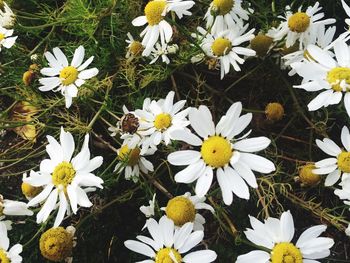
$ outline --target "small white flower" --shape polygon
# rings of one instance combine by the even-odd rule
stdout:
[[[241,7],[243,0],[213,0],[210,5],[205,15],[206,23],[206,27],[213,35],[218,34],[223,31],[237,27],[243,27],[244,19],[246,22],[249,18],[249,13],[253,13],[253,10],[249,8],[249,12],[246,10]]]
[[[286,262],[284,259],[288,258],[288,262],[301,263],[321,263],[315,259],[321,259],[330,256],[330,249],[334,244],[333,239],[325,237],[319,237],[319,235],[325,231],[328,226],[322,225],[313,226],[309,228],[302,233],[295,244],[292,241],[295,231],[293,218],[290,212],[288,211],[282,214],[280,219],[271,217],[267,218],[263,223],[254,217],[250,216],[250,222],[253,229],[248,229],[244,232],[248,240],[258,246],[268,249],[268,252],[264,250],[255,250],[248,253],[237,258],[236,263],[249,263]]]
[[[83,143],[82,149],[76,156],[72,158],[75,149],[75,145],[73,137],[70,132],[65,132],[61,127],[60,143],[51,136],[47,136],[49,144],[46,146],[46,150],[49,155],[50,159],[44,159],[40,164],[40,172],[31,172],[30,177],[25,178],[24,182],[36,187],[43,187],[42,192],[29,201],[28,206],[34,206],[46,200],[37,216],[37,223],[41,223],[46,221],[53,210],[59,207],[53,227],[59,226],[63,220],[65,215],[71,211],[76,214],[78,209],[78,205],[85,207],[90,207],[93,205],[87,196],[87,192],[95,191],[97,187],[102,189],[103,180],[91,173],[96,169],[102,165],[103,159],[100,155],[90,160],[89,139],[89,135],[87,134]]]
[[[7,234],[7,230],[6,225],[2,222],[0,222],[0,262],[22,263],[22,256],[21,258],[20,254],[22,251],[22,245],[18,244],[17,244],[13,246],[9,249],[10,242]]]
[[[184,105],[186,104],[186,100],[182,100],[174,103],[175,92],[172,91],[168,93],[165,99],[161,99],[157,101],[153,100],[150,103],[148,99],[142,110],[136,110],[135,113],[139,117],[141,122],[144,129],[138,133],[145,137],[142,143],[142,152],[146,151],[150,148],[154,149],[162,142],[168,145],[172,139],[171,132],[175,130],[184,130],[189,124],[187,117],[189,109],[183,109]]]
[[[154,170],[153,164],[144,157],[154,154],[155,150],[150,148],[146,152],[142,152],[139,145],[137,145],[134,147],[130,148],[128,144],[124,143],[120,149],[118,149],[118,158],[120,162],[115,167],[114,171],[121,172],[125,169],[125,179],[129,180],[131,179],[135,182],[137,182],[139,178],[141,172],[147,175],[149,171],[153,172]]]
[[[168,48],[167,49],[169,54],[176,54],[178,51],[179,50],[179,46],[176,44],[171,44],[173,45],[168,45]]]
[[[322,9],[317,1],[314,6],[309,6],[305,12],[302,11],[302,7],[299,7],[298,12],[294,13],[290,10],[290,6],[286,6],[286,12],[285,16],[278,16],[283,20],[277,28],[273,28],[269,30],[267,35],[271,37],[276,41],[279,41],[286,37],[286,48],[293,46],[299,40],[299,50],[305,49],[308,45],[316,42],[316,39],[318,27],[327,25],[335,23],[337,21],[334,19],[330,19],[320,20],[324,17],[324,13],[320,12]]]
[[[14,30],[9,30],[0,26],[0,52],[3,46],[4,47],[8,49],[12,47],[14,45],[17,38],[17,36],[13,37],[12,37]]]
[[[53,55],[51,52],[47,52],[44,54],[49,64],[49,67],[44,68],[39,72],[47,77],[39,79],[40,84],[43,85],[38,89],[44,92],[52,90],[55,92],[60,91],[65,98],[66,107],[69,108],[72,103],[72,98],[77,97],[78,93],[78,87],[82,86],[85,82],[87,80],[97,75],[99,70],[96,68],[86,69],[92,62],[95,56],[92,56],[83,63],[84,58],[85,54],[85,50],[83,46],[79,46],[75,51],[71,64],[69,64],[67,59],[61,49],[57,47],[53,48]]]
[[[254,34],[255,29],[251,29],[251,30],[245,33],[249,25],[248,24],[242,28],[234,27],[229,30],[221,32],[217,35],[211,34],[199,26],[197,30],[202,35],[200,36],[193,35],[202,42],[200,45],[207,56],[218,59],[220,61],[221,75],[221,80],[225,74],[229,73],[231,65],[235,71],[241,71],[239,64],[243,64],[245,60],[238,55],[245,56],[254,56],[257,54],[254,50],[240,46],[244,43],[254,38]]]
[[[185,223],[191,222],[194,224],[193,227],[194,230],[200,230],[204,231],[204,225],[206,221],[204,217],[201,214],[197,213],[197,210],[202,210],[204,209],[214,213],[214,208],[205,202],[206,198],[205,197],[191,196],[191,193],[187,192],[181,196],[177,196],[169,200],[166,207],[162,207],[161,210],[165,211],[167,217],[173,221],[176,228],[181,228]]]
[[[317,146],[324,152],[333,157],[316,162],[314,167],[318,168],[313,170],[313,173],[318,174],[327,174],[325,182],[325,186],[333,186],[342,176],[342,181],[350,177],[350,134],[348,128],[344,126],[341,133],[341,140],[343,145],[345,149],[341,149],[333,140],[326,138],[323,139],[323,141],[317,139],[316,142]]]
[[[155,210],[154,212],[155,206],[155,200],[156,194],[154,194],[152,200],[149,201],[149,206],[144,206],[144,205],[140,207],[140,210],[147,218],[152,217],[155,215]]]
[[[136,18],[131,22],[135,26],[143,26],[147,23],[147,27],[141,32],[141,37],[143,37],[142,44],[145,48],[142,54],[144,56],[149,56],[154,46],[160,37],[161,45],[167,44],[171,39],[173,34],[173,30],[170,24],[166,21],[164,19],[168,12],[172,11],[181,19],[185,15],[191,15],[191,12],[187,11],[196,3],[194,1],[174,0],[153,0],[149,1],[145,8],[145,15]]]
[[[38,54],[33,54],[33,56],[32,54],[30,58],[32,62],[37,62],[38,58],[39,58]]]
[[[252,120],[252,114],[248,113],[240,116],[242,109],[242,104],[239,102],[233,104],[226,113],[215,126],[212,115],[207,107],[202,105],[197,109],[193,108],[189,113],[189,120],[193,129],[198,135],[193,134],[185,130],[177,130],[172,133],[173,138],[187,143],[199,149],[192,150],[183,150],[172,153],[168,155],[168,161],[172,164],[178,166],[187,166],[186,168],[175,175],[175,181],[179,183],[191,183],[197,180],[195,191],[197,196],[202,197],[206,195],[212,183],[214,171],[222,192],[223,200],[226,205],[230,205],[233,200],[233,193],[239,197],[245,199],[249,199],[250,195],[247,184],[254,188],[258,187],[256,178],[253,171],[261,173],[269,173],[275,170],[274,164],[265,158],[252,153],[266,149],[271,141],[265,137],[246,138],[250,133],[250,131],[240,138],[234,138],[244,131]]]
[[[134,57],[140,55],[141,55],[142,51],[143,51],[144,47],[141,42],[135,40],[131,34],[131,33],[128,32],[127,34],[128,38],[126,41],[128,44],[127,49],[128,47],[128,50],[126,54],[126,58]]]
[[[27,208],[27,204],[23,202],[5,199],[4,200],[2,195],[0,195],[0,213],[4,215],[11,216],[32,216],[33,214],[33,212]]]
[[[209,263],[215,261],[217,254],[213,251],[208,249],[187,253],[192,249],[198,245],[203,240],[204,234],[202,230],[193,231],[193,223],[187,223],[178,229],[175,229],[174,222],[163,215],[158,224],[153,218],[147,220],[146,226],[152,238],[140,235],[136,237],[139,241],[133,240],[128,240],[123,243],[129,249],[135,252],[151,258],[142,262],[152,263],[159,262],[171,262],[178,263],[182,262],[187,263]]]
[[[15,15],[9,6],[4,2],[2,2],[3,4],[3,8],[0,8],[0,26],[6,28],[11,28],[14,26],[15,20],[16,19]]]
[[[302,84],[293,86],[296,88],[300,88],[310,92],[322,91],[308,104],[309,111],[314,111],[319,109],[322,107],[326,107],[337,104],[342,100],[344,93],[344,101],[345,109],[350,117],[350,50],[348,45],[343,40],[339,41],[335,40],[334,46],[335,60],[327,49],[322,49],[314,45],[310,45],[307,49],[308,53],[312,58],[312,60],[305,60],[301,62],[292,63],[291,66],[303,79]]]
[[[151,62],[149,63],[151,64],[155,63],[159,58],[161,58],[163,63],[169,64],[170,62],[170,61],[167,55],[168,55],[168,48],[167,44],[162,44],[156,43],[155,47],[152,51],[151,55],[149,55],[153,58]]]
[[[311,43],[316,45],[322,49],[326,49],[332,42],[336,31],[336,27],[334,25],[333,27],[329,27],[326,31],[325,27],[320,27],[318,28],[318,32],[316,38],[316,43]],[[284,62],[285,66],[289,66],[294,63],[299,62],[307,61],[308,60],[312,60],[312,56],[311,58],[308,54],[307,48],[300,50],[286,55],[281,58],[285,61]],[[292,68],[287,75],[292,76],[296,74],[296,71]],[[329,50],[330,55],[333,55]]]

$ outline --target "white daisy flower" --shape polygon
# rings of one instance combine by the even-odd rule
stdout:
[[[50,159],[44,159],[40,164],[40,171],[31,173],[29,177],[25,178],[24,182],[36,187],[43,187],[42,192],[29,201],[28,206],[34,206],[46,200],[37,216],[37,223],[41,223],[46,221],[53,210],[59,207],[57,215],[54,224],[55,228],[60,225],[66,213],[70,215],[70,206],[75,215],[79,205],[83,207],[91,207],[92,205],[86,193],[96,190],[97,187],[102,189],[103,180],[91,173],[96,169],[102,165],[103,159],[100,155],[90,160],[89,139],[89,134],[86,135],[81,151],[73,158],[72,157],[75,147],[73,136],[69,132],[65,132],[61,127],[60,143],[51,136],[47,136],[49,144],[46,146],[46,150],[49,155]]]
[[[317,139],[316,142],[317,146],[324,152],[332,157],[320,161],[315,163],[316,168],[312,172],[316,174],[327,174],[325,182],[325,186],[333,186],[342,176],[342,180],[344,180],[350,176],[350,134],[348,128],[344,126],[341,133],[341,139],[344,149],[341,149],[333,140],[326,138],[323,139],[323,141]]]
[[[324,49],[329,46],[332,42],[336,31],[336,27],[332,27],[328,27],[327,31],[325,27],[320,27],[318,28],[318,32],[316,38],[316,43],[311,43],[316,45],[322,49]],[[312,57],[310,57],[306,48],[295,52],[286,55],[282,57],[286,66],[290,67],[293,63],[306,61],[307,60],[312,60]],[[296,74],[296,71],[292,68],[287,75],[292,76]],[[327,52],[329,52],[332,57],[334,55],[329,51]]]
[[[17,38],[17,36],[13,37],[12,35],[13,35],[14,30],[9,30],[1,26],[0,27],[0,52],[3,46],[4,47],[8,49],[12,47],[14,45]]]
[[[167,44],[162,44],[156,43],[155,47],[152,51],[150,57],[153,58],[150,64],[154,64],[159,58],[161,58],[163,63],[169,64],[170,62],[170,60],[167,55],[168,55],[168,48]]]
[[[57,47],[53,48],[53,54],[50,52],[45,52],[45,56],[49,64],[49,67],[41,69],[41,74],[49,77],[42,78],[38,80],[42,86],[38,89],[44,92],[52,90],[55,92],[60,91],[65,97],[66,108],[69,108],[72,103],[72,98],[77,97],[78,93],[78,87],[82,86],[85,82],[87,80],[97,75],[99,70],[96,68],[86,69],[92,62],[95,56],[92,56],[87,60],[83,63],[84,58],[85,54],[85,50],[83,46],[79,46],[75,51],[71,64],[69,64],[67,58],[61,50],[61,49]]]
[[[179,229],[175,229],[173,221],[164,216],[157,222],[153,219],[147,219],[146,226],[152,238],[140,235],[135,238],[141,241],[131,240],[124,241],[124,244],[127,248],[135,252],[151,258],[142,262],[146,263],[171,262],[178,263],[182,262],[187,263],[195,263],[199,262],[204,263],[209,263],[214,261],[218,257],[214,251],[208,249],[187,253],[192,249],[198,245],[203,240],[204,232],[200,230],[196,231],[193,231],[193,223],[187,223]]]
[[[213,35],[206,31],[202,28],[198,26],[198,32],[203,36],[197,36],[198,39],[202,41],[200,45],[207,56],[220,60],[221,79],[230,71],[231,65],[235,71],[241,71],[239,64],[243,64],[245,60],[238,55],[247,56],[254,56],[257,54],[254,50],[239,46],[243,43],[251,40],[254,38],[254,34],[255,29],[252,29],[244,34],[249,25],[248,24],[242,28],[234,27],[229,30],[221,32],[217,35]]]
[[[0,222],[0,262],[4,262],[4,263],[8,262],[15,263],[21,263],[23,258],[19,255],[22,251],[22,245],[18,244],[17,244],[13,246],[9,249],[10,242],[7,234],[7,230],[6,225],[2,222]]]
[[[189,222],[193,223],[193,230],[200,230],[204,231],[204,225],[206,221],[204,217],[200,214],[196,211],[204,209],[214,213],[214,208],[205,202],[205,197],[191,196],[191,193],[187,192],[181,196],[177,196],[169,200],[166,207],[162,207],[161,210],[165,211],[167,217],[173,221],[177,229]]]
[[[146,105],[145,104],[142,110],[136,110],[135,114],[140,117],[141,122],[145,128],[144,130],[139,132],[142,136],[146,137],[142,143],[142,152],[146,151],[150,148],[154,148],[164,141],[165,144],[168,145],[172,139],[171,132],[175,130],[184,130],[189,124],[189,122],[186,117],[187,117],[189,109],[182,110],[185,104],[186,104],[186,100],[177,101],[174,105],[174,100],[175,92],[172,91],[168,93],[165,99],[161,99],[157,101],[154,100],[149,103],[148,101]]]
[[[144,48],[144,47],[141,42],[135,40],[129,31],[127,34],[128,38],[126,41],[127,44],[128,42],[128,47],[127,45],[128,50],[126,54],[126,58],[135,57],[141,55]]]
[[[222,192],[224,203],[230,205],[233,200],[233,196],[232,192],[239,197],[245,199],[249,199],[250,194],[247,184],[254,188],[258,187],[256,178],[253,171],[264,173],[269,173],[275,170],[274,164],[270,161],[253,153],[267,148],[271,141],[265,137],[245,138],[249,135],[250,131],[241,138],[234,138],[238,135],[248,126],[252,118],[251,112],[241,116],[242,106],[241,101],[233,104],[224,116],[223,116],[215,127],[212,116],[208,108],[202,105],[197,109],[192,109],[189,114],[189,120],[193,129],[200,137],[187,131],[177,130],[172,135],[176,139],[184,141],[189,144],[196,147],[200,147],[200,150],[184,150],[171,153],[168,157],[168,161],[173,165],[182,166],[187,165],[189,166],[175,175],[175,181],[179,183],[191,183],[197,180],[195,191],[197,196],[202,197],[207,193],[212,183],[214,171],[216,173],[217,179]]]
[[[3,6],[0,9],[0,26],[6,28],[11,28],[14,26],[15,20],[15,15],[9,6],[4,2],[2,2]]]
[[[269,250],[269,252],[262,250],[255,250],[248,253],[237,258],[236,263],[268,263],[266,262],[275,263],[285,262],[304,263],[321,263],[315,259],[321,259],[330,255],[330,249],[334,244],[333,239],[325,237],[319,237],[319,235],[325,231],[327,226],[323,225],[319,225],[309,228],[303,232],[295,244],[292,241],[295,231],[293,218],[290,212],[288,211],[282,214],[280,219],[271,217],[267,218],[263,223],[254,217],[249,216],[252,229],[247,229],[245,232],[247,239],[258,246],[263,247]]]
[[[141,32],[141,37],[143,37],[142,44],[145,48],[142,54],[144,56],[149,56],[154,46],[160,37],[161,44],[166,44],[171,40],[173,33],[172,27],[168,22],[164,20],[165,17],[168,12],[172,11],[181,19],[185,15],[191,15],[191,12],[187,11],[196,3],[194,1],[174,0],[150,0],[144,10],[145,14],[144,16],[140,16],[133,20],[132,23],[135,26],[143,26],[146,24],[148,24],[146,28]]]
[[[253,10],[249,8],[248,11],[242,8],[242,0],[213,0],[210,5],[205,15],[206,23],[206,28],[214,35],[226,30],[230,29],[237,27],[243,27],[244,19],[245,21],[249,20],[249,13],[253,13]]]
[[[313,59],[310,61],[297,62],[290,65],[296,70],[297,74],[304,78],[301,85],[293,86],[296,88],[300,88],[311,92],[324,90],[313,99],[308,105],[309,111],[314,111],[319,109],[322,107],[327,107],[330,105],[338,104],[342,99],[344,92],[344,101],[345,109],[350,117],[350,50],[348,45],[343,41],[336,41],[334,44],[335,59],[333,59],[328,50],[322,49],[314,45],[310,45],[307,49],[308,53]]]
[[[286,12],[285,16],[278,16],[283,20],[277,28],[270,29],[267,35],[271,37],[276,41],[279,41],[286,37],[286,47],[288,48],[294,45],[299,40],[299,49],[302,50],[310,44],[316,43],[317,32],[319,26],[323,26],[335,23],[337,21],[334,19],[329,19],[321,20],[324,16],[324,12],[318,12],[322,10],[322,7],[320,7],[319,2],[316,2],[314,6],[309,6],[305,12],[302,11],[302,7],[299,7],[298,12],[294,13],[290,10],[290,6],[286,6]]]
[[[135,182],[137,182],[139,178],[140,172],[147,174],[154,171],[153,164],[144,157],[154,154],[155,150],[150,148],[143,153],[138,145],[131,149],[128,144],[123,144],[121,148],[118,151],[118,157],[120,161],[115,167],[114,172],[118,171],[119,173],[125,170],[125,179],[129,180],[131,179]]]
[[[149,206],[144,206],[144,205],[140,207],[140,211],[148,218],[153,217],[155,214],[155,210],[154,212],[155,206],[155,200],[156,194],[154,194],[152,200],[149,201]]]

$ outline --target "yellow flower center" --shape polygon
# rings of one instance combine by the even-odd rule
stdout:
[[[251,48],[256,51],[257,55],[261,57],[261,56],[265,56],[269,50],[273,42],[273,40],[271,37],[261,34],[259,34],[251,40]]]
[[[188,222],[192,222],[195,220],[196,210],[192,202],[187,198],[182,196],[178,196],[169,200],[166,209],[166,214],[169,219],[173,220],[175,225],[177,226],[181,226]]]
[[[156,25],[160,23],[163,19],[164,18],[162,14],[163,14],[164,10],[166,7],[166,1],[164,0],[153,0],[155,1],[151,1],[146,5],[144,10],[147,21],[150,26]]]
[[[336,67],[329,71],[327,75],[327,81],[332,85],[332,89],[336,91],[341,91],[343,90],[340,85],[341,80],[342,81],[345,81],[346,84],[350,85],[350,68],[344,67]]]
[[[10,263],[10,259],[9,259],[5,250],[1,249],[0,250],[0,263]]]
[[[133,41],[130,45],[129,48],[129,52],[133,55],[135,56],[140,55],[143,50],[143,46],[141,42],[137,41]]]
[[[337,161],[338,167],[341,171],[346,173],[350,173],[350,152],[343,152],[338,155],[338,163]]]
[[[142,151],[138,148],[130,149],[129,148],[127,145],[123,145],[120,149],[118,155],[119,159],[122,161],[127,163],[127,165],[132,166],[136,165],[138,162],[140,158],[140,151]]]
[[[35,187],[27,183],[23,182],[21,185],[21,189],[23,194],[28,198],[33,198],[39,194],[42,190],[42,187]]]
[[[71,233],[70,233],[62,227],[58,227],[56,228],[52,228],[43,233],[40,238],[39,245],[41,253],[45,258],[55,262],[61,262],[66,258],[72,255],[73,245],[73,237]]]
[[[294,32],[299,33],[305,32],[308,28],[310,24],[310,17],[304,12],[298,12],[294,14],[289,18],[288,23],[289,29]]]
[[[265,112],[267,119],[273,121],[277,121],[282,119],[284,114],[284,109],[283,107],[280,103],[274,102],[272,103],[267,104],[266,109],[265,107]]]
[[[63,185],[65,189],[73,180],[75,176],[76,172],[74,169],[72,164],[68,162],[64,161],[62,162],[56,166],[52,174],[52,178],[53,184],[57,186],[62,185]]]
[[[284,242],[282,243],[278,243],[273,249],[271,253],[271,262],[274,263],[302,263],[303,259],[301,251],[295,246],[291,243]]]
[[[155,263],[176,263],[171,259],[170,254],[172,252],[177,262],[177,263],[181,263],[182,262],[182,258],[180,254],[176,249],[170,248],[164,248],[160,250],[159,250],[156,255],[155,259]]]
[[[4,38],[5,40],[5,35],[2,33],[0,33],[0,40],[1,42]]]
[[[60,75],[59,76],[63,85],[67,86],[74,83],[78,78],[78,71],[75,67],[71,66],[67,66],[60,71]]]
[[[170,127],[172,120],[171,115],[166,113],[162,113],[158,115],[157,115],[154,121],[154,127],[160,131],[161,131],[165,130]]]
[[[210,166],[216,168],[223,167],[228,164],[233,154],[233,150],[232,150],[230,142],[224,138],[220,136],[213,136],[208,138],[208,139],[204,141],[201,147],[201,155],[205,163]]]
[[[217,38],[213,43],[211,47],[212,51],[214,55],[219,57],[222,56],[226,55],[231,51],[232,47],[232,42],[225,38]]]
[[[299,171],[299,178],[301,182],[305,185],[309,186],[313,186],[319,183],[320,179],[321,179],[320,175],[316,174],[313,173],[312,170],[316,169],[315,165],[313,164],[309,164],[302,166]]]
[[[213,7],[214,11],[218,12],[219,15],[225,15],[229,13],[232,9],[234,5],[234,0],[213,0]]]

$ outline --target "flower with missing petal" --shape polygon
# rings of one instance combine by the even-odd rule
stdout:
[[[255,218],[250,216],[250,221],[252,228],[245,231],[245,235],[249,241],[260,247],[266,248],[269,251],[263,250],[255,250],[248,253],[237,258],[236,263],[287,263],[321,263],[315,259],[321,259],[330,255],[330,249],[334,244],[333,239],[325,237],[319,237],[319,235],[325,231],[327,227],[324,225],[318,225],[309,228],[302,233],[295,244],[292,241],[295,231],[293,218],[290,212],[289,211],[282,213],[280,219],[271,217],[262,222]]]
[[[97,75],[99,70],[96,68],[85,69],[92,63],[94,56],[92,56],[83,63],[84,58],[85,54],[85,50],[83,46],[80,46],[75,50],[72,62],[71,61],[70,65],[67,58],[61,50],[61,49],[57,47],[53,48],[53,55],[51,52],[47,52],[44,54],[49,64],[49,67],[43,68],[40,72],[47,77],[39,79],[40,84],[43,85],[38,89],[44,92],[52,90],[56,92],[60,91],[65,98],[65,103],[67,108],[71,107],[72,102],[72,98],[77,97],[78,93],[78,87],[82,86],[87,80]]]
[[[144,206],[144,205],[140,207],[140,210],[147,218],[152,217],[155,215],[155,210],[154,212],[155,206],[155,200],[156,194],[154,194],[152,200],[149,201],[149,206]]]
[[[325,182],[325,186],[333,186],[342,176],[342,181],[350,177],[350,136],[349,129],[344,126],[341,133],[341,140],[344,147],[343,149],[338,146],[333,140],[326,138],[325,137],[322,141],[318,139],[316,141],[317,146],[324,152],[333,157],[316,162],[315,165],[316,168],[312,172],[316,174],[327,174]]]
[[[310,44],[316,43],[316,39],[318,28],[327,25],[335,23],[337,21],[334,19],[329,19],[321,20],[324,16],[324,12],[318,12],[323,9],[317,1],[314,6],[310,6],[303,12],[300,6],[297,12],[292,12],[290,6],[286,6],[286,11],[285,16],[279,16],[279,18],[283,20],[277,28],[270,29],[267,35],[271,37],[276,41],[280,41],[286,37],[286,47],[288,48],[294,45],[298,40],[299,44],[299,49],[302,50]]]
[[[89,135],[87,134],[83,143],[82,149],[76,156],[72,158],[75,148],[75,143],[72,135],[61,128],[60,143],[51,136],[47,136],[48,142],[46,150],[49,155],[50,159],[44,159],[40,164],[40,172],[31,172],[29,177],[23,179],[24,182],[36,187],[44,187],[41,192],[29,201],[28,206],[34,206],[44,202],[37,216],[37,223],[41,223],[46,221],[53,210],[58,207],[58,212],[54,224],[55,227],[59,226],[63,220],[66,213],[69,215],[71,210],[75,215],[78,209],[78,205],[84,207],[90,207],[93,205],[88,198],[87,193],[96,190],[97,187],[102,189],[103,180],[91,173],[96,169],[102,165],[103,159],[100,155],[90,160],[89,139]]]
[[[9,6],[4,2],[3,1],[3,6],[0,6],[0,26],[6,28],[12,28],[14,25],[16,19],[15,15]]]
[[[2,222],[0,222],[0,262],[3,263],[21,263],[23,258],[19,255],[22,251],[22,245],[18,244],[12,246],[10,250],[9,247],[9,243],[10,245],[9,238],[8,238],[6,225]]]
[[[208,191],[212,183],[214,174],[215,173],[222,192],[223,200],[226,205],[230,205],[233,200],[233,193],[239,197],[245,199],[249,199],[250,195],[248,185],[254,188],[258,187],[257,181],[253,171],[264,173],[269,173],[275,170],[274,164],[265,158],[252,153],[266,149],[271,141],[265,137],[245,138],[249,135],[250,131],[239,138],[234,138],[244,131],[252,120],[252,114],[250,113],[240,116],[242,109],[242,104],[238,102],[232,105],[226,113],[215,126],[212,115],[207,107],[202,105],[198,109],[194,108],[189,112],[189,120],[193,129],[198,135],[193,134],[185,130],[177,130],[172,133],[173,138],[179,140],[186,142],[196,148],[195,150],[183,150],[174,152],[168,155],[168,160],[171,164],[179,166],[188,165],[185,169],[179,172],[175,176],[175,181],[181,183],[191,183],[197,180],[195,192],[198,197],[203,197]]]
[[[242,56],[255,56],[256,52],[250,48],[242,47],[241,46],[244,42],[248,42],[254,38],[254,34],[255,29],[245,32],[248,28],[248,24],[242,28],[236,27],[226,31],[223,31],[216,35],[211,34],[200,27],[197,29],[200,35],[192,35],[195,37],[200,41],[201,41],[200,45],[208,57],[216,59],[220,61],[221,79],[229,72],[232,66],[235,71],[241,71],[239,64],[243,64],[245,60]]]
[[[139,241],[133,240],[128,240],[123,243],[129,249],[135,252],[146,256],[151,259],[142,262],[153,263],[181,263],[179,262],[188,263],[195,263],[199,262],[204,263],[209,263],[214,261],[218,257],[214,251],[207,249],[187,253],[199,244],[203,239],[204,235],[203,230],[193,231],[193,223],[186,223],[180,229],[175,229],[174,222],[163,215],[158,224],[153,218],[147,220],[146,226],[152,238],[140,235],[136,237]]]
[[[141,37],[143,37],[142,44],[144,47],[142,54],[144,56],[149,56],[154,46],[160,37],[161,44],[167,44],[171,39],[173,34],[173,30],[171,26],[165,19],[166,15],[172,10],[180,20],[184,15],[191,15],[191,12],[187,11],[196,3],[194,1],[174,0],[151,0],[146,4],[144,11],[144,16],[140,16],[134,19],[131,23],[135,26],[143,26],[147,24],[147,27],[141,32]]]
[[[307,49],[308,54],[313,59],[294,63],[291,64],[292,68],[303,78],[301,85],[296,85],[293,87],[303,89],[310,92],[317,92],[321,91],[308,105],[309,111],[314,111],[319,109],[322,107],[339,104],[344,96],[344,105],[349,117],[350,115],[350,49],[344,40],[340,41],[335,41],[334,48],[335,58],[333,58],[327,49],[322,49],[314,45],[310,45]]]
[[[0,26],[0,52],[3,46],[4,47],[8,49],[12,47],[14,45],[17,38],[17,36],[13,37],[12,35],[13,35],[14,30],[9,30]]]
[[[213,34],[217,34],[223,31],[237,27],[243,27],[244,19],[246,22],[249,18],[249,13],[253,13],[253,10],[249,8],[249,12],[242,7],[243,0],[213,0],[210,5],[205,15],[206,23],[206,28]]]

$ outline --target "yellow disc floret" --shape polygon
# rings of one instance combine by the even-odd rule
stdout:
[[[21,186],[22,193],[28,198],[33,198],[39,194],[42,190],[42,187],[36,187],[24,182],[23,182]]]
[[[170,127],[172,120],[170,114],[166,113],[161,113],[155,117],[154,124],[155,128],[161,131],[165,130]]]
[[[274,263],[302,263],[303,261],[302,253],[301,252],[296,246],[291,243],[284,242],[282,243],[278,243],[273,249],[271,253],[271,262]]]
[[[195,220],[196,211],[195,207],[191,201],[187,198],[182,196],[178,196],[169,200],[165,211],[168,218],[172,220],[176,226],[181,226],[185,224],[185,223],[192,222]]]
[[[155,1],[151,1],[146,5],[144,10],[147,21],[150,26],[156,25],[160,23],[163,19],[164,11],[166,7],[166,1],[164,0],[153,0]]]
[[[341,91],[343,90],[341,86],[340,85],[341,81],[345,81],[345,85],[346,84],[350,85],[350,68],[344,67],[338,67],[334,68],[327,73],[327,81],[332,85],[332,89],[336,91]]]
[[[225,15],[229,13],[232,9],[234,5],[234,0],[213,0],[213,3],[212,1],[214,11],[215,11],[220,15]]]
[[[251,48],[255,51],[256,51],[257,56],[261,56],[259,57],[265,56],[268,52],[273,42],[273,40],[271,37],[261,34],[259,34],[251,40]]]
[[[265,113],[268,120],[274,121],[278,121],[282,119],[284,114],[284,110],[283,106],[279,103],[275,102],[267,104],[267,105],[265,109]]]
[[[0,33],[0,41],[4,40],[5,39],[5,35],[2,33]]]
[[[290,30],[297,33],[301,33],[305,32],[308,28],[310,24],[310,17],[304,12],[298,12],[294,14],[288,19],[288,26]]]
[[[52,178],[53,184],[57,186],[62,185],[63,185],[65,189],[73,180],[75,176],[76,172],[74,169],[72,164],[68,162],[64,161],[62,162],[56,166],[52,174]]]
[[[217,38],[213,43],[211,47],[212,51],[214,55],[219,57],[222,56],[226,55],[231,51],[232,47],[232,42],[225,38]]]
[[[140,154],[141,150],[139,148],[129,149],[130,148],[126,145],[123,145],[119,150],[118,156],[121,161],[128,162],[126,163],[130,166],[133,166],[137,164],[140,158]]]
[[[60,72],[59,76],[63,85],[67,86],[74,83],[78,78],[78,71],[75,67],[71,66],[66,66],[68,67],[63,68]]]
[[[182,258],[180,254],[176,249],[170,248],[163,248],[157,252],[155,259],[155,263],[175,263],[170,256],[170,253],[172,253],[175,258],[177,262],[177,263],[181,263],[182,262]]]
[[[141,42],[137,41],[133,41],[130,45],[129,47],[129,51],[133,56],[137,56],[141,54],[143,50],[143,46]]]
[[[208,139],[204,141],[201,147],[201,155],[205,163],[210,166],[216,168],[223,167],[228,164],[233,154],[233,150],[232,150],[230,142],[224,138],[220,136],[213,136],[208,138]]]
[[[299,168],[299,179],[302,184],[306,186],[312,186],[316,185],[320,182],[321,178],[320,175],[316,174],[312,172],[316,168],[314,164],[307,164]]]
[[[350,173],[350,152],[343,152],[338,155],[338,163],[337,161],[338,167],[341,171],[346,173]]]
[[[42,256],[50,260],[55,262],[59,262],[72,255],[73,245],[73,235],[62,227],[58,227],[56,228],[52,228],[43,233],[40,238],[39,245]]]
[[[9,259],[5,250],[1,249],[0,250],[0,263],[10,263],[10,259]]]

